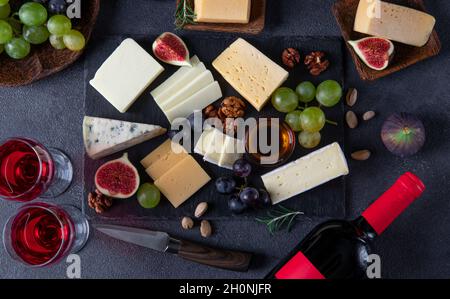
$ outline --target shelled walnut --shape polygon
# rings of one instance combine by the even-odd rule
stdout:
[[[113,199],[103,194],[98,190],[95,190],[95,192],[90,192],[88,196],[88,206],[95,210],[96,213],[100,214],[109,209],[113,204]]]
[[[330,64],[329,59],[328,61],[325,57],[325,53],[321,51],[314,51],[305,57],[305,58],[304,62],[307,67],[312,75],[317,76],[326,70],[327,70]]]
[[[223,100],[218,109],[214,105],[210,105],[204,109],[204,114],[206,119],[214,118],[218,118],[222,123],[225,132],[235,132],[235,118],[241,118],[245,116],[246,103],[241,99],[237,97],[231,96]]]
[[[293,68],[298,64],[300,63],[300,54],[298,50],[293,48],[288,48],[284,50],[282,54],[282,58],[283,64],[292,69]]]

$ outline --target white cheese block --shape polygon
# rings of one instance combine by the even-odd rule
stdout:
[[[212,129],[208,137],[209,142],[205,149],[204,158],[204,160],[215,165],[220,166],[219,163],[223,150],[225,141],[227,136],[217,129]]]
[[[86,151],[89,157],[93,159],[99,159],[104,157],[126,149],[156,137],[165,133],[166,129],[156,125],[152,125],[115,120],[103,118],[85,116],[83,123],[83,138]]]
[[[220,157],[219,162],[219,166],[228,169],[233,169],[233,166],[234,162],[242,158],[243,154],[244,153],[240,150],[244,148],[243,143],[242,141],[234,138],[230,136],[226,135],[226,137],[221,156]]]
[[[202,156],[204,156],[206,152],[208,147],[211,143],[214,135],[214,128],[210,127],[210,128],[204,130],[198,140],[194,148],[194,152]]]
[[[155,100],[158,104],[158,105],[175,93],[181,88],[191,81],[192,79],[200,74],[206,70],[205,65],[199,60],[197,56],[193,56],[191,59],[192,66],[185,66],[181,67],[170,77],[160,85],[151,92],[151,94]]]
[[[343,175],[347,175],[349,171],[345,157],[338,143],[333,143],[312,153],[273,171],[262,176],[263,182],[271,197],[272,203],[276,204],[316,187]]]
[[[194,152],[203,156],[204,156],[204,160],[211,163],[224,168],[231,169],[235,161],[243,157],[244,146],[243,142],[225,134],[217,129],[213,128],[205,129],[200,137],[194,149]]]
[[[213,65],[216,69],[227,81],[238,92],[259,111],[263,108],[272,94],[288,77],[289,73],[266,56],[260,51],[243,39],[239,38],[217,58],[213,61]]]
[[[206,87],[202,89],[187,99],[170,109],[164,112],[171,124],[178,118],[185,118],[197,110],[202,110],[206,107],[222,97],[222,93],[219,85],[217,80]]]
[[[89,83],[101,94],[118,110],[122,113],[126,112],[129,108],[142,93],[165,69],[147,52],[137,43],[132,38],[127,38],[122,42],[97,71],[94,78]]]
[[[162,110],[167,110],[173,107],[187,99],[194,94],[205,87],[214,82],[213,74],[208,70],[206,70],[197,77],[192,77],[189,83],[188,83],[177,92],[170,97],[162,101],[159,105]]]
[[[428,41],[435,25],[436,21],[434,17],[421,11],[402,6],[381,1],[365,0],[360,0],[355,20],[354,27],[355,31],[375,36],[386,38],[395,41],[414,46],[421,47],[425,45]]]

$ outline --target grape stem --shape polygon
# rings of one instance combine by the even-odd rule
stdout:
[[[339,124],[337,122],[326,119],[326,123],[336,126]]]

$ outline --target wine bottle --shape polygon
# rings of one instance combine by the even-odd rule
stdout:
[[[361,216],[352,221],[334,220],[327,221],[315,227],[284,260],[275,267],[266,278],[285,279],[340,279],[355,278],[360,279],[367,278],[366,270],[369,264],[368,257],[372,252],[371,248],[373,240],[378,236],[417,198],[423,193],[425,187],[422,181],[412,173],[407,172],[397,180],[395,184],[363,212]]]

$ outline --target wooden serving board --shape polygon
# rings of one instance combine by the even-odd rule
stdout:
[[[255,34],[253,35],[259,34],[263,31],[265,24],[266,4],[266,0],[252,0],[250,20],[248,24],[240,24],[218,23],[199,23],[186,25],[184,29],[188,30],[205,31],[228,32],[236,33]],[[188,0],[192,6],[194,8],[194,0]],[[181,0],[177,0],[177,6]]]
[[[224,169],[202,160],[201,156],[193,153],[193,156],[211,177],[212,181],[205,186],[176,210],[163,196],[158,208],[146,210],[140,207],[135,196],[125,200],[115,200],[114,206],[104,214],[98,216],[87,204],[87,193],[94,190],[94,176],[97,168],[106,161],[120,157],[123,153],[118,153],[96,162],[85,155],[84,162],[84,189],[83,208],[85,213],[93,219],[122,219],[126,218],[151,219],[179,219],[183,216],[192,215],[198,202],[207,201],[211,207],[206,217],[210,219],[252,219],[257,215],[264,215],[267,211],[253,212],[238,216],[232,215],[227,206],[228,197],[217,194],[213,181],[220,176],[232,175],[231,171]],[[85,115],[94,116],[159,125],[170,128],[168,121],[151,96],[149,92],[177,71],[177,67],[164,64],[165,71],[142,95],[125,114],[121,114],[88,83],[100,66],[122,41],[126,37],[117,36],[94,40],[86,55],[85,74]],[[294,47],[299,49],[303,56],[314,50],[321,50],[327,53],[331,64],[330,68],[318,77],[311,76],[302,64],[290,72],[289,80],[283,85],[295,88],[300,81],[311,80],[315,85],[327,79],[334,79],[343,82],[343,53],[342,40],[338,38],[319,38],[273,36],[266,38],[245,38],[281,66],[281,53],[285,47]],[[344,178],[339,178],[317,188],[283,202],[286,207],[305,212],[307,216],[345,217],[345,185]],[[186,33],[181,36],[186,43],[192,55],[197,55],[206,65],[220,85],[224,96],[240,96],[216,71],[210,63],[237,38],[229,35]],[[325,110],[328,118],[339,122],[338,126],[327,125],[323,132],[323,138],[320,146],[325,146],[337,140],[344,147],[344,109],[342,103],[333,108]],[[166,140],[167,136],[161,136],[127,150],[131,161],[139,169],[141,182],[151,182],[150,178],[145,172],[139,161]],[[284,120],[285,114],[278,113],[269,102],[259,114],[250,104],[246,111],[246,117],[279,117]],[[256,167],[250,181],[257,187],[263,186],[260,176],[274,169]],[[150,52],[154,36],[137,36],[133,37],[143,48]],[[297,146],[289,162],[312,152]],[[186,175],[190,175],[187,169]]]
[[[434,30],[427,44],[422,47],[416,47],[394,42],[395,48],[395,54],[391,63],[385,70],[377,71],[370,68],[361,60],[347,41],[352,40],[357,40],[368,36],[367,35],[353,31],[354,23],[359,0],[339,0],[334,5],[332,9],[341,30],[344,39],[352,57],[360,77],[364,80],[375,80],[401,70],[418,62],[436,55],[440,52],[441,44],[436,30]],[[426,11],[424,4],[422,0],[405,0],[400,2],[396,1],[395,3],[419,10]],[[395,2],[387,0],[386,2]]]
[[[74,62],[82,55],[83,51],[74,52],[67,49],[61,50],[54,49],[49,42],[39,45],[33,45],[29,56],[21,60],[15,60],[8,57],[4,52],[0,56],[0,86],[7,87],[14,87],[28,84],[58,72],[69,66]],[[81,19],[74,22],[73,28],[82,32],[88,43],[90,37],[98,15],[100,7],[100,0],[86,0],[81,2],[82,6]],[[13,8],[24,1],[14,0],[10,2]]]

